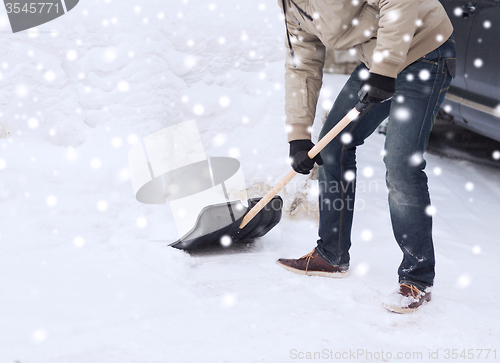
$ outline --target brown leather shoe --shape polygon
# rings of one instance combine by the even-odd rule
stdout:
[[[315,276],[319,276],[339,278],[347,277],[349,273],[348,267],[336,267],[331,265],[322,258],[314,249],[314,250],[298,259],[278,259],[276,263],[290,271],[298,274]]]
[[[428,288],[424,291],[419,290],[418,288],[413,285],[407,284],[400,284],[399,291],[395,291],[394,293],[389,296],[386,302],[382,303],[382,306],[388,310],[397,313],[411,313],[417,311],[421,307],[427,304],[431,299],[431,288]]]

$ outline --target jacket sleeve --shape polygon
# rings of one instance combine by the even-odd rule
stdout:
[[[288,21],[287,26],[294,54],[293,60],[286,40],[287,53],[285,65],[285,110],[288,135],[288,141],[300,139],[311,139],[310,127],[313,125],[319,95],[322,84],[323,69],[325,58],[325,47],[317,37],[306,32],[300,28],[292,14],[287,14]]]
[[[373,63],[370,72],[396,78],[399,66],[404,63],[415,32],[417,28],[418,15],[419,11],[419,0],[380,0],[378,5],[380,10],[379,28],[377,34],[377,43],[373,55]]]

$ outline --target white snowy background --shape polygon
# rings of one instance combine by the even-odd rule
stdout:
[[[426,154],[433,207],[437,272],[432,303],[414,315],[395,315],[381,308],[380,301],[397,287],[397,271],[402,255],[392,236],[382,162],[383,135],[375,134],[358,151],[358,182],[368,186],[358,193],[359,204],[353,228],[352,276],[342,280],[294,275],[274,264],[277,257],[299,257],[314,248],[317,237],[317,217],[313,214],[285,215],[281,223],[267,235],[251,245],[234,246],[211,253],[190,254],[170,248],[166,242],[178,238],[168,206],[143,205],[135,200],[128,172],[128,150],[138,139],[171,125],[194,118],[197,122],[207,155],[239,158],[249,188],[276,183],[288,170],[284,116],[283,66],[285,29],[276,1],[185,0],[181,1],[81,0],[78,6],[63,17],[29,31],[12,35],[4,7],[0,14],[0,363],[161,362],[295,362],[290,351],[305,352],[367,350],[373,353],[423,352],[423,361],[429,361],[429,351],[439,349],[439,360],[444,360],[446,349],[496,349],[500,358],[498,261],[500,257],[498,213],[500,190],[498,170]],[[325,111],[348,77],[341,75],[326,75],[314,132],[317,136]],[[312,182],[299,175],[287,191],[287,200],[308,189],[308,198],[315,198]],[[358,361],[378,361],[361,355]]]

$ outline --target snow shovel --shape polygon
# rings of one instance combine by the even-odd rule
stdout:
[[[217,204],[205,207],[200,213],[193,229],[192,229],[177,241],[169,245],[177,249],[192,250],[217,244],[227,246],[235,241],[253,239],[264,235],[280,222],[283,201],[277,194],[297,173],[292,169],[263,197],[249,200],[248,207],[244,207],[242,203],[238,201]],[[309,158],[313,159],[316,155],[369,105],[366,103],[359,103],[334,126],[308,153]],[[228,210],[233,223],[227,223]]]

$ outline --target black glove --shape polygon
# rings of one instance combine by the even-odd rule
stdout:
[[[362,82],[360,89],[358,93],[358,98],[360,102],[365,103],[380,103],[390,99],[394,95],[395,91],[395,78],[385,76],[373,73],[369,73],[369,78]]]
[[[322,166],[323,161],[319,153],[314,159],[310,159],[307,153],[314,145],[310,140],[304,139],[300,140],[294,140],[289,142],[290,146],[290,157],[292,160],[291,165],[294,170],[298,173],[305,174],[309,174],[310,170],[314,167],[315,162]]]

